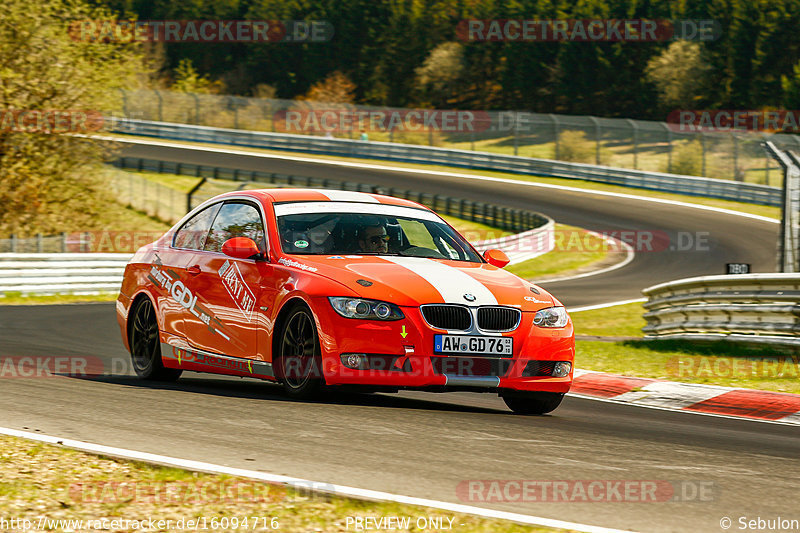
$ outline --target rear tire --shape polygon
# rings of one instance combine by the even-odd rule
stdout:
[[[540,415],[548,413],[554,410],[559,406],[563,399],[565,393],[535,392],[510,392],[502,394],[502,397],[507,406],[516,414],[525,415]]]
[[[319,395],[324,384],[324,379],[322,375],[321,352],[315,322],[312,314],[306,306],[297,304],[289,311],[279,338],[277,349],[278,353],[278,371],[285,390],[290,397],[298,399],[310,399]]]
[[[141,379],[170,382],[178,379],[183,371],[179,369],[164,368],[161,356],[160,337],[155,312],[149,298],[143,298],[136,303],[131,316],[129,331],[129,340],[132,364],[137,376]]]

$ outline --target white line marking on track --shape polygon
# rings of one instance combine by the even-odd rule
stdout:
[[[566,281],[602,274],[619,269],[629,264],[635,257],[635,253],[633,247],[627,243],[611,237],[604,237],[610,240],[616,241],[616,245],[625,248],[626,252],[626,258],[620,262],[605,268],[571,276],[567,276],[548,279],[544,279],[540,282],[537,281],[537,284],[545,285],[551,283]],[[601,238],[602,236],[594,232],[588,232]]]
[[[141,452],[41,434],[0,427],[0,434],[28,439],[55,445],[62,445],[73,449],[110,456],[181,468],[189,470],[217,474],[223,474],[285,485],[307,491],[320,492],[338,496],[379,501],[387,501],[410,505],[420,506],[473,515],[553,528],[570,529],[590,533],[608,533],[625,531],[528,515],[481,508],[472,506],[419,498],[320,482],[314,482],[304,479],[230,467],[208,463]],[[325,487],[321,491],[318,487]]]
[[[605,303],[585,306],[572,308],[568,308],[567,310],[569,313],[585,311],[599,309],[621,305],[640,302],[645,302],[648,300],[645,298],[638,298],[640,299],[635,299],[619,301]]]

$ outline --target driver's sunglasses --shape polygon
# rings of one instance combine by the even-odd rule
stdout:
[[[388,243],[390,239],[390,236],[386,235],[376,235],[378,236],[374,236],[370,237],[369,242],[374,245],[380,244],[381,242]]]

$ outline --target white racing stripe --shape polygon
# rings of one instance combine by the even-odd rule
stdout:
[[[445,303],[455,303],[465,305],[497,305],[497,300],[492,292],[484,285],[459,269],[440,263],[432,259],[411,257],[382,257],[386,260],[407,268],[427,281],[439,292]],[[476,299],[472,303],[464,298],[464,294],[472,294]]]
[[[431,211],[410,207],[376,203],[372,204],[345,202],[335,201],[337,202],[325,201],[315,202],[295,202],[274,204],[275,216],[280,216],[296,214],[327,213],[341,213],[364,214],[381,215],[395,217],[403,217],[413,219],[441,222],[440,217]]]
[[[376,199],[367,193],[352,191],[348,191],[325,189],[306,189],[322,194],[329,198],[329,200],[334,201],[360,202],[373,203],[381,203]]]

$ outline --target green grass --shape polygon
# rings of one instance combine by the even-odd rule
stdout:
[[[685,341],[656,340],[652,341],[637,340],[620,342],[576,341],[576,368],[623,375],[667,380],[792,393],[800,393],[800,357],[783,351],[766,347],[750,347],[724,342],[701,344]]]
[[[275,517],[280,531],[291,532],[322,531],[347,531],[346,517],[411,517],[412,527],[408,531],[435,531],[413,527],[417,517],[452,517],[453,530],[469,533],[564,531],[549,528],[520,525],[512,522],[401,504],[376,502],[310,494],[247,479],[201,473],[99,456],[17,438],[0,436],[0,506],[0,516],[31,519],[35,524],[40,515],[52,519],[95,520],[101,517],[132,519],[173,520],[173,531],[177,519],[203,517],[211,518],[257,516]],[[257,531],[270,530],[259,521]],[[221,528],[210,528],[205,531],[225,531]],[[247,530],[254,530],[251,523]]]
[[[556,249],[540,256],[520,263],[507,266],[506,270],[525,279],[535,280],[547,276],[562,275],[566,276],[589,267],[594,264],[604,260],[608,256],[603,246],[605,241],[580,228],[556,223]],[[560,247],[558,236],[579,235],[581,246],[577,247],[570,246],[568,238],[564,239]]]
[[[642,337],[642,329],[647,323],[642,317],[645,310],[641,303],[631,303],[600,309],[575,312],[570,313],[574,326],[576,335],[584,335],[618,337]]]
[[[524,175],[485,170],[468,169],[438,165],[428,165],[369,159],[294,153],[302,157],[323,160],[345,161],[414,169],[423,171],[430,170],[485,176],[563,186],[569,186],[585,189],[680,201],[707,206],[717,207],[780,219],[780,208],[732,201],[706,198],[612,185],[587,181]],[[239,150],[249,152],[286,156],[287,152],[254,148],[235,146]],[[208,146],[207,143],[184,141],[172,141],[176,143],[198,146]],[[163,139],[153,139],[162,142],[171,142]],[[780,172],[776,170],[771,172],[771,176]],[[540,157],[552,157],[552,155],[540,155]],[[118,135],[121,139],[127,136]],[[531,156],[535,154],[523,154]]]

